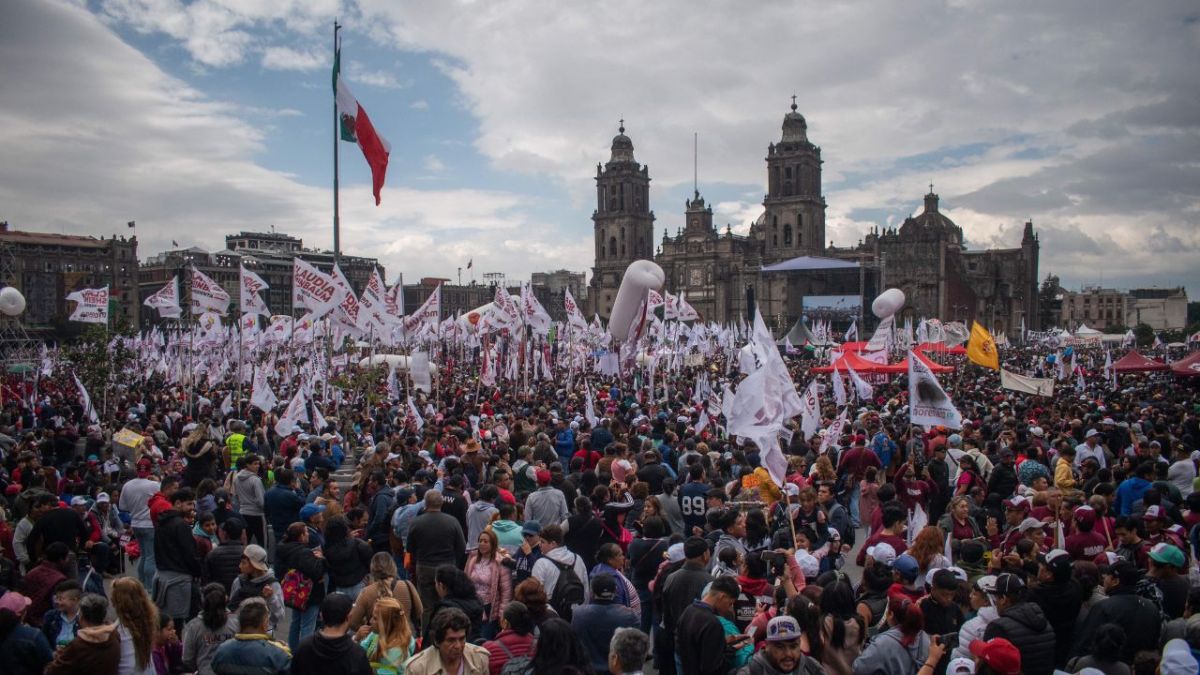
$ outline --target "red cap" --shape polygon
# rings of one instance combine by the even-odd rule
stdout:
[[[536,471],[536,478],[538,485],[543,486],[549,484],[551,479],[551,475],[549,471],[544,469],[540,469]]]
[[[148,476],[151,472],[153,465],[152,461],[148,458],[142,457],[144,458],[139,459],[136,465],[137,473],[139,477],[144,478]]]
[[[971,653],[985,663],[993,670],[1002,675],[1019,675],[1021,671],[1021,655],[1017,648],[1009,641],[1003,638],[994,638],[988,641],[973,640],[969,647]]]

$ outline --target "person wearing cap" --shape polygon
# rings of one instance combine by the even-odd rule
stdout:
[[[618,591],[622,581],[607,573],[596,573],[591,578],[591,600],[585,605],[577,607],[574,611],[570,623],[589,655],[593,667],[598,674],[607,670],[608,647],[614,633],[621,628],[636,628],[639,623],[639,616],[634,611],[617,601]]]
[[[819,675],[826,672],[825,668],[815,659],[805,655],[802,646],[803,634],[796,619],[789,615],[782,615],[772,618],[767,624],[763,646],[754,655],[749,663],[737,671],[737,675]]]
[[[1127,638],[1121,654],[1121,660],[1131,664],[1138,651],[1157,648],[1162,619],[1159,607],[1151,600],[1141,596],[1136,589],[1143,572],[1128,560],[1118,560],[1102,571],[1102,584],[1107,597],[1094,604],[1087,613],[1082,623],[1077,627],[1071,656],[1085,655],[1092,651],[1098,628],[1107,623],[1116,623],[1126,628]]]
[[[906,553],[898,556],[892,564],[893,583],[888,592],[889,597],[895,596],[908,598],[915,603],[925,596],[924,588],[920,580],[919,562],[911,555]]]
[[[971,658],[969,646],[974,640],[982,639],[987,626],[1000,615],[993,604],[994,599],[996,575],[985,575],[976,579],[971,585],[969,596],[970,607],[974,612],[974,616],[964,622],[959,630],[957,643],[950,655],[952,659]],[[947,673],[952,673],[952,668],[948,667]]]
[[[320,606],[321,628],[302,642],[293,654],[290,672],[295,675],[374,675],[374,671],[365,651],[348,632],[350,612],[354,601],[344,593],[331,593],[325,597]]]
[[[522,543],[513,554],[512,560],[513,572],[512,576],[514,585],[518,584],[531,576],[533,567],[542,556],[540,535],[542,528],[536,521],[526,521],[520,528]]]
[[[324,514],[327,508],[327,506],[313,503],[302,506],[298,514],[300,521],[305,523],[309,531],[309,544],[310,548],[318,548],[324,546],[324,538],[322,534],[324,523]]]
[[[1014,645],[1022,652],[1024,675],[1049,675],[1055,670],[1056,640],[1054,630],[1040,607],[1026,598],[1026,585],[1017,574],[1004,573],[997,576],[993,601],[1000,616],[986,626],[983,637],[985,641],[1003,637]]]
[[[1077,619],[1084,600],[1082,585],[1073,577],[1072,557],[1065,549],[1054,549],[1039,557],[1038,564],[1037,584],[1029,588],[1029,600],[1038,605],[1054,630],[1056,638],[1055,665],[1059,668],[1064,667],[1069,657]]]
[[[1163,611],[1168,620],[1183,617],[1191,587],[1186,573],[1187,563],[1184,554],[1176,545],[1161,542],[1154,545],[1149,552],[1149,577],[1161,590]]]
[[[1003,638],[995,638],[990,640],[976,640],[970,643],[969,648],[970,653],[976,658],[976,664],[974,672],[978,675],[1022,675],[1023,654],[1012,642]]]
[[[536,469],[536,475],[537,489],[526,497],[525,512],[526,520],[535,520],[544,528],[553,524],[558,525],[568,518],[570,513],[563,491],[551,485],[551,472],[546,469]]]
[[[1072,560],[1091,560],[1108,548],[1109,542],[1105,536],[1095,530],[1097,519],[1097,512],[1090,505],[1082,505],[1075,509],[1072,517],[1075,531],[1066,537],[1064,543],[1064,548]]]
[[[44,634],[35,628],[21,623],[31,604],[31,599],[15,591],[9,591],[0,596],[0,657],[4,672],[22,675],[34,675],[42,672],[55,656]]]
[[[1101,443],[1103,439],[1101,432],[1095,429],[1089,429],[1085,434],[1084,442],[1075,447],[1075,455],[1074,459],[1076,468],[1084,460],[1090,458],[1095,458],[1099,463],[1101,468],[1105,468],[1108,466],[1106,450]]]
[[[1159,665],[1159,674],[1164,675],[1196,675],[1200,670],[1200,663],[1188,642],[1179,638],[1168,640],[1162,650],[1162,655]]]

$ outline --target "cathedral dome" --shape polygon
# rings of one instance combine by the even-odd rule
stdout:
[[[901,234],[912,233],[946,233],[953,239],[961,243],[963,235],[961,228],[945,215],[939,212],[939,197],[931,190],[924,198],[924,211],[917,216],[906,219],[901,228]]]
[[[633,144],[630,138],[624,134],[625,130],[622,119],[618,134],[612,139],[610,162],[635,162]]]
[[[790,143],[807,142],[807,126],[805,118],[797,110],[798,107],[793,96],[793,101],[791,107],[791,112],[785,114],[782,127],[782,143]]]

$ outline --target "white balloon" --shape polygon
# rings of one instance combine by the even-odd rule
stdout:
[[[403,372],[407,372],[409,368],[409,357],[404,355],[382,354],[376,354],[359,360],[359,368],[365,368],[387,364],[391,369]],[[431,374],[435,374],[439,371],[437,365],[430,361],[429,366],[429,370]]]
[[[903,308],[906,299],[904,294],[900,289],[892,288],[880,294],[872,303],[872,312],[877,318],[884,319],[897,313]]]
[[[22,313],[26,307],[26,301],[23,295],[17,288],[9,286],[0,290],[0,313],[9,316],[16,316]]]
[[[637,314],[643,302],[647,300],[649,289],[657,290],[662,288],[665,282],[665,274],[660,266],[648,260],[636,260],[630,264],[623,276],[609,319],[609,331],[615,341],[622,342],[627,339],[632,328],[635,332],[640,328],[640,319]],[[638,326],[633,326],[635,321],[639,321]]]

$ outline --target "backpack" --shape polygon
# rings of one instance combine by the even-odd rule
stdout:
[[[514,467],[513,473],[514,475],[514,490],[519,494],[527,494],[536,490],[537,488],[536,480],[532,478],[528,475],[528,471],[531,465],[527,462],[521,464],[520,468]]]
[[[582,581],[574,569],[574,558],[571,564],[562,563],[547,557],[546,559],[556,566],[560,572],[551,596],[550,605],[560,617],[569,622],[572,616],[573,606],[585,604],[585,591]]]
[[[532,672],[532,666],[533,660],[532,656],[528,656],[514,657],[512,651],[501,641],[497,640],[493,642],[507,655],[508,659],[501,668],[500,675],[525,675]]]
[[[304,611],[307,607],[313,590],[314,582],[298,570],[292,569],[287,572],[280,583],[285,606]]]

